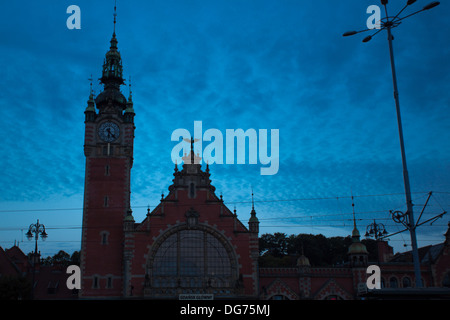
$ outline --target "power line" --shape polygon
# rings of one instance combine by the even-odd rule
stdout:
[[[351,196],[327,196],[325,197],[294,198],[282,199],[256,200],[255,199],[254,203],[269,203],[286,202],[309,201],[332,200],[347,199],[351,199]],[[32,212],[44,212],[67,211],[79,211],[84,209],[80,207],[81,208],[51,208],[29,209],[12,209],[0,210],[0,213]],[[402,193],[386,193],[382,194],[378,194],[356,195],[352,196],[355,198],[374,197],[396,196],[400,196],[405,195]],[[247,200],[245,201],[224,201],[224,204],[232,205],[239,204],[251,204],[252,200]],[[148,207],[148,205],[143,205],[139,206],[132,206],[132,208],[139,209]],[[162,201],[156,205],[149,205],[154,208],[163,203],[170,203],[170,201]],[[437,191],[433,191],[433,193],[450,194],[450,192]],[[430,192],[413,192],[413,194],[419,194],[426,195]],[[212,204],[204,203],[206,204],[197,204],[197,206],[207,206]],[[179,206],[193,206],[190,204],[176,204]],[[92,208],[89,209],[102,209],[105,207],[98,207]],[[125,208],[123,207],[111,207],[108,209],[119,208]],[[216,201],[220,203],[220,200]]]

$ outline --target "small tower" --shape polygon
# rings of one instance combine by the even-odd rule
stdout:
[[[254,288],[255,292],[257,292],[259,287],[259,282],[258,273],[259,267],[258,263],[259,255],[259,236],[258,238],[259,230],[259,221],[256,216],[256,212],[254,206],[254,199],[253,188],[252,190],[252,205],[251,216],[248,222],[250,235],[249,234],[249,239],[250,257],[252,260],[252,264],[253,278],[255,287]]]
[[[88,101],[87,100],[88,105],[85,110],[85,122],[93,122],[95,121],[96,113],[95,106],[94,95],[92,85],[92,74],[91,77],[87,80],[90,80],[90,93]]]
[[[356,222],[354,206],[353,197],[352,195],[352,199],[353,217],[354,227],[352,233],[352,243],[349,247],[348,252],[349,259],[352,267],[363,267],[367,266],[368,262],[368,252],[365,245],[360,241],[360,234],[356,226]]]
[[[302,243],[302,251],[300,256],[298,257],[297,262],[297,267],[302,268],[309,267],[311,266],[310,263],[309,259],[304,255],[304,248]]]
[[[250,232],[258,234],[259,232],[259,221],[257,217],[256,216],[256,212],[254,206],[254,198],[253,189],[252,191],[252,207],[251,216],[248,223],[249,223],[249,230]]]
[[[134,121],[135,112],[134,111],[132,97],[131,82],[131,78],[130,76],[129,85],[129,95],[128,100],[126,104],[126,108],[124,114],[124,122],[127,123],[133,123]]]

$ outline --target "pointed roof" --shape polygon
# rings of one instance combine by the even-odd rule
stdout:
[[[2,247],[0,247],[0,274],[3,275],[20,275],[20,271],[17,267],[13,262],[5,250],[4,251]]]
[[[127,106],[127,100],[124,95],[120,91],[120,86],[124,84],[122,61],[120,53],[117,46],[118,42],[115,31],[116,21],[116,5],[114,8],[114,28],[112,37],[110,41],[110,48],[105,57],[102,70],[102,76],[99,80],[104,86],[104,91],[99,94],[95,100],[96,105],[99,109],[103,109],[107,105],[111,104],[120,107],[123,111]]]
[[[256,216],[256,212],[254,206],[254,197],[253,188],[252,191],[252,195],[251,193],[252,199],[252,205],[251,216],[249,220],[249,224],[251,222],[255,223],[255,222],[259,223],[259,221],[257,217]]]
[[[354,201],[353,194],[351,197],[352,201],[353,215],[353,225],[354,227],[352,233],[352,243],[349,247],[348,252],[348,254],[368,254],[367,248],[366,247],[360,240],[360,234],[358,228],[357,230],[356,222],[356,218],[353,199]]]
[[[304,247],[302,242],[301,249],[301,255],[298,257],[297,262],[297,266],[300,267],[306,267],[310,266],[310,262],[308,258],[304,255]]]

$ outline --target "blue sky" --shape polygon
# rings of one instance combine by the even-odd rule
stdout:
[[[131,76],[136,123],[134,165],[132,171],[132,208],[136,221],[144,219],[147,206],[155,207],[171,183],[173,170],[171,133],[182,127],[193,133],[194,121],[202,121],[203,131],[213,127],[225,134],[226,129],[279,129],[279,173],[271,176],[260,176],[261,164],[210,165],[213,183],[231,209],[235,206],[240,219],[246,223],[250,216],[252,186],[254,190],[256,210],[261,223],[260,232],[307,233],[346,236],[352,231],[351,193],[354,197],[357,222],[361,234],[374,219],[385,224],[390,233],[403,228],[390,219],[389,210],[405,210],[401,160],[386,33],[381,33],[368,43],[362,43],[363,34],[344,39],[342,32],[366,27],[368,5],[380,3],[374,0],[324,1],[215,0],[119,1],[116,31],[126,79]],[[114,1],[45,1],[9,1],[0,12],[0,66],[2,70],[0,100],[2,106],[0,162],[3,172],[0,182],[0,246],[8,248],[17,240],[26,253],[35,247],[24,235],[29,225],[39,219],[48,229],[49,238],[38,245],[43,255],[52,255],[61,249],[70,253],[80,248],[84,176],[84,113],[89,93],[89,77],[99,78],[104,57],[111,39]],[[438,7],[405,20],[394,32],[394,44],[408,166],[416,219],[430,190],[434,192],[421,221],[450,208],[450,45],[448,40],[450,3],[444,2]],[[448,219],[447,215],[432,225],[422,225],[418,231],[419,246],[442,242]],[[77,4],[81,10],[81,30],[67,30],[67,6]],[[390,238],[396,251],[409,250],[409,233],[404,233]],[[390,1],[389,8],[393,13],[401,9],[403,1]],[[429,2],[419,0],[406,12],[414,12]],[[93,89],[97,95],[103,89],[95,80]],[[128,97],[128,88],[124,85],[121,91]]]

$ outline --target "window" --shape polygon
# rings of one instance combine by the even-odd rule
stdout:
[[[107,279],[107,288],[112,288],[112,278],[110,275]]]
[[[391,277],[389,281],[390,287],[391,288],[398,288],[398,281],[396,277]]]
[[[402,284],[403,288],[411,287],[411,279],[408,277],[404,277],[402,280]]]
[[[443,280],[442,285],[444,287],[450,287],[450,272],[447,272]]]
[[[108,206],[109,199],[108,196],[105,196],[104,198],[104,202],[103,206],[105,207],[109,207]]]
[[[102,245],[106,245],[108,244],[109,232],[107,231],[101,231],[100,234],[101,243]]]
[[[56,294],[59,282],[58,281],[54,282],[54,283],[50,281],[47,287],[47,293],[50,294]]]
[[[111,166],[107,165],[105,167],[105,176],[109,176],[110,174],[110,167]]]
[[[93,286],[91,287],[95,288],[99,288],[99,281],[98,276],[94,276],[93,281]]]
[[[234,265],[229,252],[221,241],[211,233],[202,230],[194,229],[183,229],[167,237],[161,244],[154,255],[152,269],[151,286],[156,287],[162,287],[203,288],[207,287],[224,288],[234,287],[233,266]]]
[[[194,183],[190,183],[189,192],[189,198],[195,198],[195,185]]]

